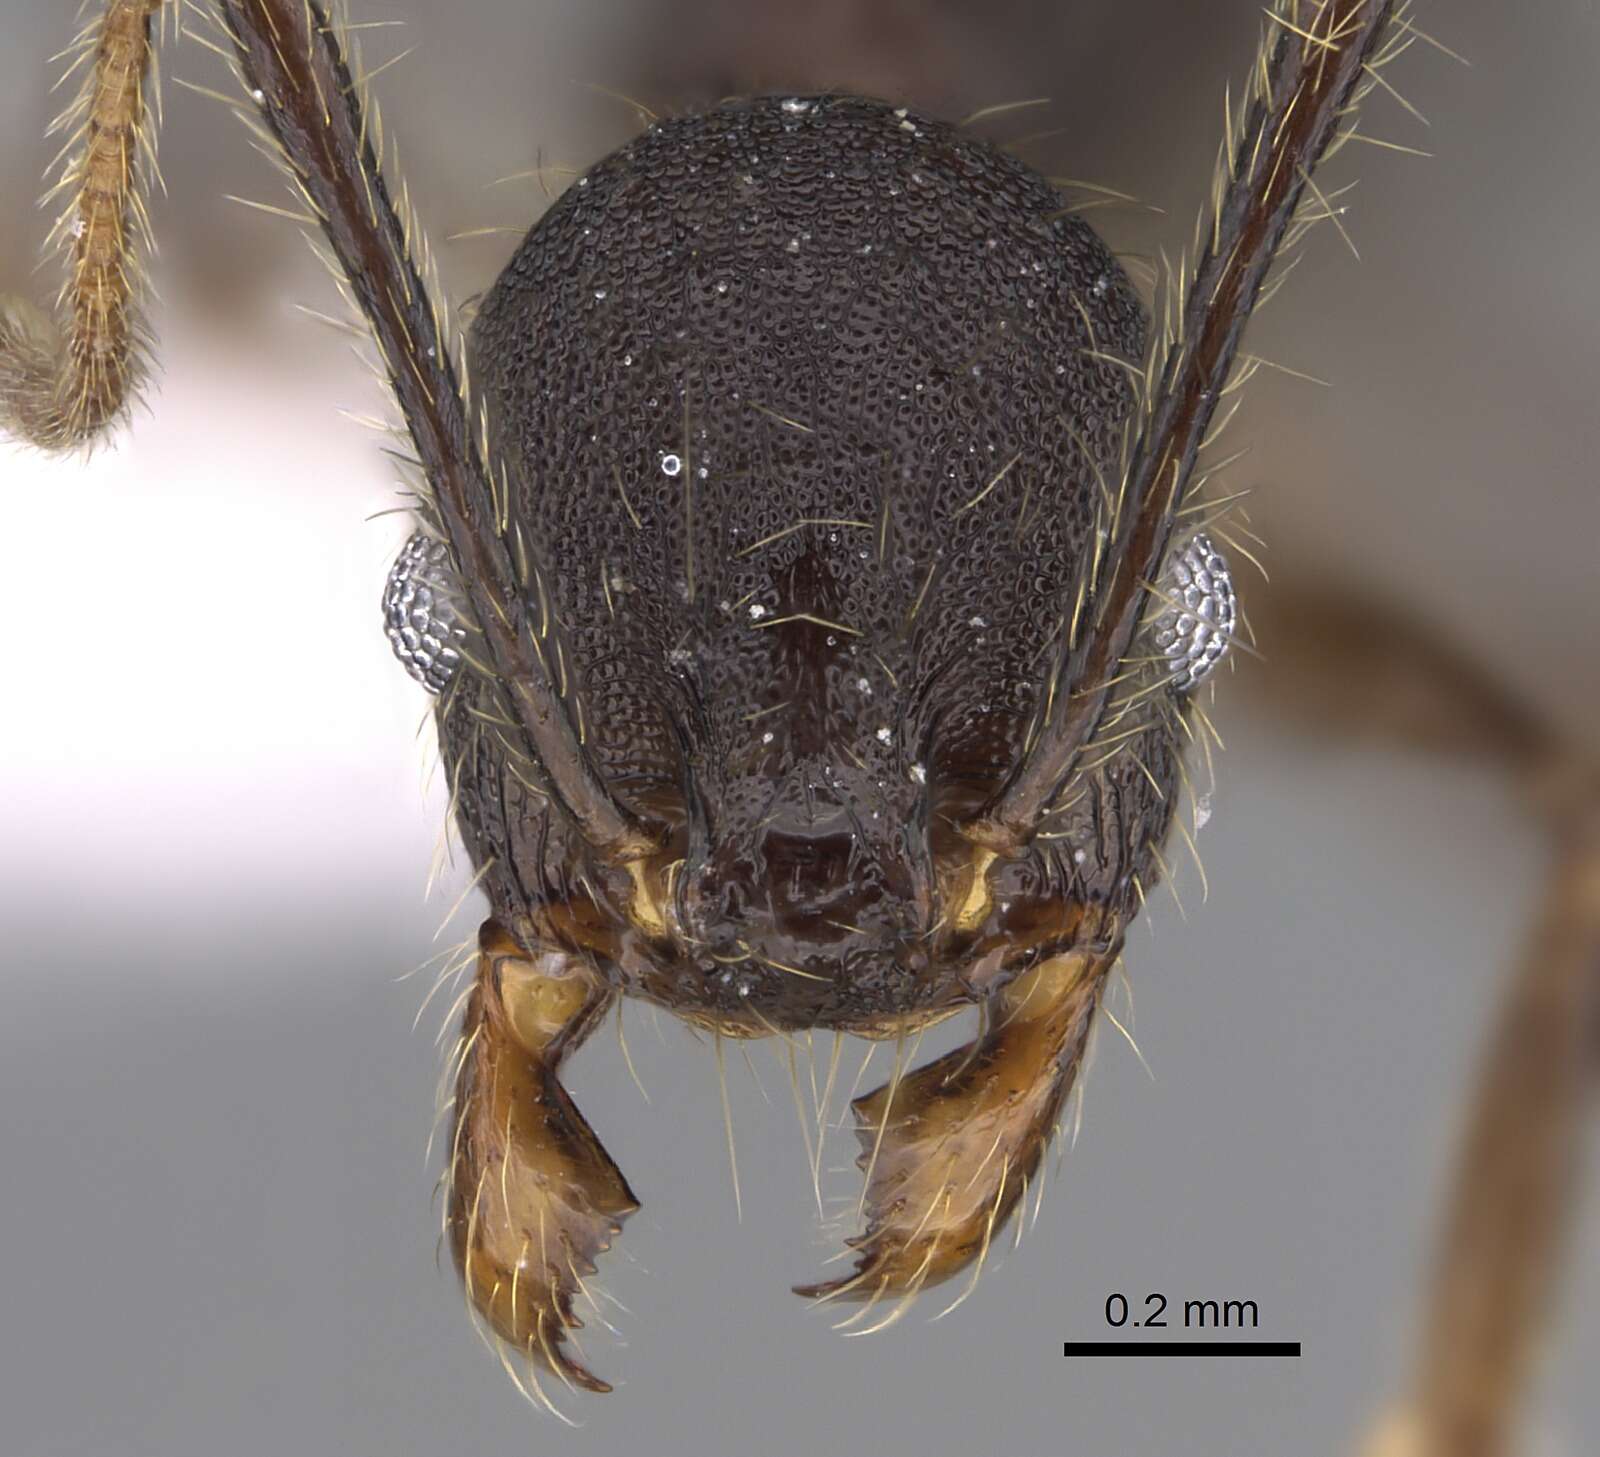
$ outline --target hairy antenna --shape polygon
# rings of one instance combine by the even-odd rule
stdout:
[[[1140,402],[1126,429],[1123,472],[1109,519],[1110,549],[1102,554],[1090,601],[1067,634],[1056,680],[1073,691],[1051,697],[1046,720],[1002,787],[962,833],[984,850],[1010,855],[1028,842],[1105,719],[1110,695],[1141,621],[1219,401],[1229,388],[1242,335],[1276,258],[1313,222],[1335,216],[1312,173],[1352,135],[1355,111],[1383,65],[1410,42],[1401,32],[1409,5],[1391,0],[1279,0],[1269,9],[1243,118],[1231,116],[1209,212],[1201,221],[1193,270],[1182,262],[1166,276],[1166,326],[1158,331],[1139,383]]]
[[[63,451],[91,444],[124,414],[144,369],[146,346],[139,306],[145,283],[142,256],[151,243],[145,196],[155,167],[154,144],[159,102],[153,105],[153,21],[163,0],[110,0],[99,17],[84,25],[63,54],[68,63],[63,82],[83,72],[77,95],[51,127],[51,134],[66,133],[58,174],[44,201],[68,199],[50,234],[50,246],[68,258],[67,274],[52,316],[20,298],[0,297],[0,432],[47,451]]]
[[[255,103],[300,204],[326,235],[342,290],[369,323],[387,377],[415,444],[429,492],[424,505],[450,547],[479,640],[464,654],[587,841],[611,864],[635,862],[655,847],[655,838],[610,792],[590,763],[568,706],[573,684],[548,661],[562,652],[547,609],[541,615],[533,604],[549,601],[536,552],[517,534],[513,551],[504,480],[497,484],[490,465],[486,411],[472,408],[465,387],[465,350],[446,322],[424,242],[402,194],[398,206],[382,172],[382,126],[352,65],[347,35],[317,0],[218,0],[214,17],[235,50],[239,79]]]

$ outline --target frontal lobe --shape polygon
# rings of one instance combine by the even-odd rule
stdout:
[[[580,677],[592,752],[613,780],[675,784],[681,757],[672,716],[712,775],[778,777],[824,762],[855,765],[868,780],[903,783],[1002,773],[1017,749],[1069,597],[1087,566],[1100,473],[1112,476],[1119,428],[1132,398],[1123,359],[1143,352],[1142,311],[1116,261],[1043,177],[958,130],[882,103],[844,97],[762,98],[659,124],[582,177],[529,235],[485,302],[473,332],[474,372],[490,408],[493,446],[513,485],[515,508],[551,570],[558,619]]]

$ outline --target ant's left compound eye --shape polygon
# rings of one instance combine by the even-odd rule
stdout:
[[[383,594],[384,628],[397,658],[412,676],[434,694],[443,692],[460,664],[459,644],[466,634],[452,600],[452,571],[445,543],[420,531],[407,540],[389,574]]]
[[[1206,533],[1199,532],[1170,554],[1159,587],[1159,598],[1166,606],[1153,625],[1153,641],[1169,666],[1171,687],[1177,692],[1188,692],[1211,674],[1230,648],[1237,624],[1237,602],[1229,564]]]

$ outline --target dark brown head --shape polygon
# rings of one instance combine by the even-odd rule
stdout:
[[[536,798],[523,794],[488,849],[506,865],[490,879],[501,913],[534,914],[584,881],[600,893],[613,934],[593,948],[620,983],[682,1010],[776,1025],[875,1025],[952,1006],[1076,930],[1085,905],[1125,909],[1147,840],[1164,830],[1172,770],[1168,722],[1158,714],[1130,786],[1086,779],[1040,840],[998,856],[959,833],[1018,761],[1050,701],[1067,623],[1059,607],[1093,585],[1132,392],[1124,363],[1144,351],[1144,315],[1117,261],[1046,179],[970,134],[881,102],[819,96],[758,99],[659,124],[585,175],[533,230],[483,305],[472,337],[493,455],[505,462],[511,520],[545,560],[586,565],[548,578],[538,626],[572,684],[593,768],[659,834],[660,851],[607,874]],[[507,800],[508,765],[464,704],[445,726],[458,756],[476,742],[479,799]],[[1056,929],[1011,938],[1006,921]]]

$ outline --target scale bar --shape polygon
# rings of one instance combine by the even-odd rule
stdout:
[[[1301,1342],[1229,1341],[1087,1341],[1063,1343],[1063,1357],[1277,1357],[1300,1358]]]

